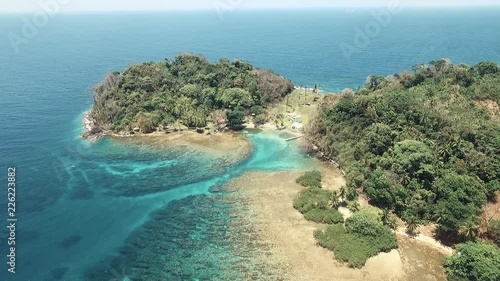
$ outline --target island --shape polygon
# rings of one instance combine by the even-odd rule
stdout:
[[[432,268],[428,278],[460,280],[500,280],[500,106],[500,69],[495,62],[482,62],[474,66],[456,65],[445,59],[414,66],[412,70],[388,76],[369,76],[364,87],[355,90],[346,89],[339,93],[322,93],[316,88],[295,87],[292,82],[271,71],[259,69],[244,61],[223,59],[213,64],[200,55],[182,54],[171,60],[130,65],[124,72],[112,72],[93,90],[94,106],[86,116],[84,138],[97,138],[104,136],[136,140],[147,135],[154,135],[154,141],[163,144],[189,142],[207,145],[202,139],[218,136],[210,148],[216,151],[225,145],[227,150],[235,150],[238,146],[226,145],[234,139],[225,137],[250,125],[278,130],[294,127],[301,137],[300,144],[303,151],[322,160],[321,169],[307,172],[251,172],[229,182],[225,189],[239,193],[253,219],[248,219],[248,225],[256,224],[256,240],[270,245],[271,253],[278,260],[272,267],[278,269],[283,280],[319,280],[363,278],[368,271],[376,281],[385,276],[397,280],[417,279],[421,277],[418,266]],[[400,257],[397,249],[403,252],[415,247],[416,242],[441,252],[430,264],[415,265]],[[245,137],[237,134],[240,142]]]
[[[172,61],[167,60],[157,63],[152,62],[132,65],[122,73],[116,72],[110,73],[93,91],[94,105],[87,117],[85,137],[108,135],[131,135],[139,133],[163,132],[167,133],[191,129],[201,133],[205,131],[220,131],[227,127],[237,130],[242,128],[246,117],[257,125],[266,123],[269,117],[266,113],[266,108],[272,103],[283,99],[295,89],[292,82],[269,70],[257,69],[250,64],[241,60],[231,61],[223,59],[215,63],[210,63],[204,57],[190,54],[181,54]]]

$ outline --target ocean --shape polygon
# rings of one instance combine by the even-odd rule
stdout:
[[[51,15],[43,25],[31,33],[23,34],[26,22],[33,21],[33,14],[1,14],[0,22],[0,229],[0,280],[16,281],[89,280],[244,280],[234,263],[243,259],[233,252],[226,237],[231,218],[225,192],[219,188],[226,182],[250,170],[303,170],[314,162],[278,136],[263,134],[247,134],[254,146],[254,152],[245,162],[220,170],[209,156],[183,151],[163,151],[119,145],[108,139],[92,143],[80,139],[83,113],[93,105],[89,90],[109,72],[123,69],[133,62],[158,61],[186,52],[205,55],[212,62],[221,58],[247,60],[257,67],[273,69],[300,86],[311,87],[317,83],[323,91],[334,91],[362,86],[369,74],[389,75],[439,58],[449,58],[456,63],[474,64],[486,60],[500,62],[499,8],[481,9],[405,9],[395,12],[380,8],[366,9],[284,11],[242,11],[235,10],[189,12],[62,14]],[[8,273],[9,251],[7,221],[7,170],[10,166],[16,168],[16,274]]]

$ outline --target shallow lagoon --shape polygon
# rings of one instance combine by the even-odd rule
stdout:
[[[231,239],[227,239],[230,220],[229,210],[233,205],[220,187],[229,180],[249,170],[299,170],[313,168],[317,161],[300,153],[295,144],[273,133],[244,132],[255,148],[249,158],[238,164],[222,169],[207,155],[201,155],[188,150],[178,151],[119,145],[107,139],[92,143],[79,139],[74,149],[68,149],[65,154],[59,157],[56,168],[64,188],[54,194],[54,202],[39,209],[36,214],[25,221],[27,233],[33,233],[33,239],[23,241],[28,249],[20,266],[30,269],[19,272],[22,280],[83,280],[83,275],[89,280],[106,280],[129,277],[136,281],[140,275],[145,280],[156,280],[161,277],[167,280],[206,280],[235,277],[243,272],[236,261],[250,259],[235,256],[231,249]],[[149,275],[136,273],[146,269]],[[151,187],[152,192],[144,192],[145,187]]]

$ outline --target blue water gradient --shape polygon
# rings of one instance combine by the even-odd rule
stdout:
[[[311,86],[316,83],[324,89],[333,91],[362,85],[368,74],[392,74],[415,64],[446,57],[458,63],[472,64],[485,60],[500,61],[498,28],[500,24],[499,8],[460,10],[406,10],[392,17],[391,23],[359,53],[346,58],[340,47],[343,42],[352,43],[356,35],[355,28],[362,28],[373,19],[371,10],[281,11],[227,11],[222,21],[215,11],[140,14],[61,14],[49,19],[49,23],[15,53],[7,37],[10,32],[21,34],[24,18],[32,15],[0,14],[0,187],[0,221],[0,280],[72,280],[110,280],[111,275],[122,280],[148,265],[152,280],[219,280],[225,276],[238,279],[240,267],[225,271],[233,260],[247,261],[230,251],[231,244],[223,239],[230,219],[224,193],[218,190],[222,184],[248,170],[282,170],[310,168],[314,161],[303,156],[278,136],[262,134],[248,134],[255,148],[250,158],[236,166],[220,168],[209,156],[190,151],[162,151],[118,145],[107,139],[92,143],[80,140],[83,112],[91,107],[90,89],[110,71],[123,69],[132,62],[157,61],[186,51],[205,54],[212,61],[221,57],[245,59],[257,66],[271,69],[284,75],[298,85]],[[6,273],[7,231],[1,223],[6,217],[6,195],[7,169],[10,165],[17,168],[18,259],[16,276]],[[218,266],[213,260],[226,261]],[[147,242],[136,243],[148,237]]]

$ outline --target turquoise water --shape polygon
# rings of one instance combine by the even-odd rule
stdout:
[[[311,161],[277,136],[258,134],[248,135],[256,148],[250,158],[236,166],[223,167],[208,156],[190,151],[162,151],[118,145],[108,140],[91,143],[80,140],[82,113],[91,107],[90,89],[109,71],[122,69],[132,62],[159,60],[187,51],[205,54],[211,61],[221,57],[245,59],[258,66],[273,69],[300,85],[310,86],[318,82],[325,91],[360,86],[369,73],[390,74],[423,62],[449,56],[454,62],[472,64],[484,60],[500,61],[498,29],[500,25],[499,9],[478,10],[470,9],[450,11],[406,10],[392,18],[391,23],[361,51],[348,58],[343,55],[340,43],[353,41],[356,27],[363,27],[372,20],[371,10],[331,11],[227,12],[221,21],[216,12],[134,14],[93,14],[57,15],[15,54],[6,35],[10,32],[21,33],[23,15],[0,15],[0,66],[0,171],[12,166],[17,167],[18,263],[16,276],[6,274],[7,234],[3,225],[0,230],[0,280],[103,280],[125,280],[131,276],[144,276],[145,280],[244,280],[239,264],[247,260],[231,251],[231,239],[225,239],[231,219],[226,194],[219,189],[222,184],[248,170],[285,170],[309,167]],[[0,224],[6,217],[6,188],[0,194]],[[6,171],[0,173],[0,181],[6,186]]]

